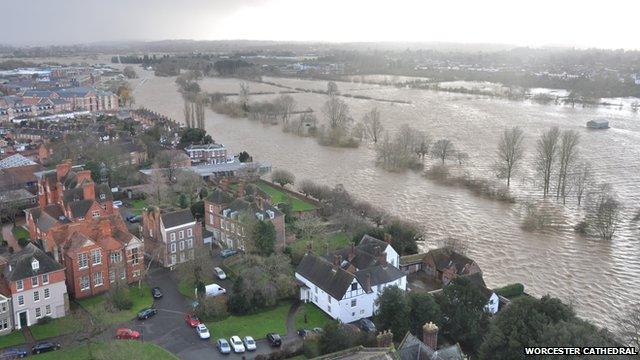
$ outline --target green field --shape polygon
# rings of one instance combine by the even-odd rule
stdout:
[[[179,358],[156,345],[148,342],[130,341],[112,341],[94,344],[92,348],[93,358],[100,359],[125,359],[148,360],[175,360]],[[88,349],[86,345],[74,347],[33,356],[39,360],[85,360],[90,358]]]
[[[80,330],[82,324],[80,323],[78,318],[70,314],[65,317],[53,319],[48,324],[35,325],[31,326],[30,330],[33,336],[37,340],[41,340],[66,334]]]
[[[287,193],[276,187],[262,182],[255,183],[259,188],[270,196],[273,204],[285,203],[290,202],[292,206],[292,211],[296,212],[299,211],[309,211],[317,209],[317,208],[313,203],[305,201],[296,197],[288,195]]]
[[[334,320],[321,310],[315,305],[311,303],[304,303],[298,310],[295,315],[295,326],[296,330],[301,328],[312,329],[316,327],[320,327],[322,328],[330,322]],[[307,316],[307,322],[304,321],[305,313]]]
[[[150,291],[150,287],[146,284],[142,284],[142,288],[138,289],[137,285],[130,286],[130,294],[133,304],[132,309],[115,312],[111,312],[107,311],[106,316],[107,323],[112,324],[128,321],[136,317],[137,313],[138,312],[143,309],[149,307],[153,304],[153,298]],[[103,310],[107,310],[106,304],[107,298],[106,294],[103,294],[84,299],[78,301],[81,306],[90,313],[95,314]]]
[[[14,331],[6,335],[0,337],[0,348],[3,348],[17,345],[24,344],[26,340],[25,339],[23,335],[21,330],[14,330]]]
[[[247,336],[251,336],[255,339],[265,338],[267,333],[271,332],[275,332],[283,336],[286,334],[286,317],[292,304],[286,303],[282,303],[276,307],[256,313],[248,315],[236,316],[230,316],[224,320],[217,322],[210,322],[206,323],[211,335],[211,341],[215,342],[220,338],[224,338],[228,339],[234,335],[242,337]]]

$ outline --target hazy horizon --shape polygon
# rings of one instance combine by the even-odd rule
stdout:
[[[113,0],[109,2],[70,0],[55,2],[43,0],[26,0],[4,4],[5,14],[28,14],[28,16],[6,16],[0,28],[0,44],[13,45],[67,45],[103,42],[153,41],[170,40],[266,40],[288,42],[365,43],[386,42],[421,43],[498,44],[518,46],[543,47],[554,46],[583,48],[640,49],[640,41],[635,37],[634,23],[636,15],[640,10],[640,3],[629,3],[619,0],[586,4],[578,1],[561,2],[546,0],[525,3],[500,0],[489,0],[482,2],[464,0],[433,4],[417,0],[397,0],[391,7],[388,2],[355,0],[346,2],[331,0],[320,2],[285,0],[183,0],[179,2],[164,0],[140,0],[132,3],[124,0]]]

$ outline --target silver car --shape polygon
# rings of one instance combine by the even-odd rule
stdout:
[[[243,338],[243,342],[245,347],[247,351],[255,351],[257,347],[255,340],[250,336],[246,336]]]
[[[216,346],[220,352],[220,353],[224,354],[228,354],[231,353],[231,348],[229,344],[226,339],[222,338],[221,338],[217,340]]]

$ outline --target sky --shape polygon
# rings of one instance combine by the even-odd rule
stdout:
[[[109,41],[184,39],[207,40],[232,40],[236,39],[298,41],[355,42],[391,41],[416,42],[496,43],[523,46],[563,46],[640,49],[640,38],[637,24],[640,11],[640,1],[634,0],[449,0],[443,1],[421,0],[137,0],[0,0],[0,12],[4,13],[0,22],[0,44],[23,45],[73,44]]]

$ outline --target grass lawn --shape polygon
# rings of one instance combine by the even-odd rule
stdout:
[[[3,348],[17,345],[24,344],[26,340],[25,339],[21,331],[20,330],[16,330],[6,335],[0,337],[0,348]]]
[[[131,202],[132,207],[131,208],[131,213],[135,215],[139,215],[142,213],[143,209],[147,207],[148,205],[146,201],[147,200],[140,199],[131,201]]]
[[[303,303],[296,313],[295,316],[295,326],[296,330],[301,328],[312,329],[316,327],[323,327],[333,320],[325,313],[313,304],[309,303]],[[305,324],[304,317],[305,313],[307,316],[307,321]]]
[[[349,246],[352,240],[346,234],[341,232],[337,232],[329,235],[324,239],[316,240],[314,241],[313,248],[319,251],[325,251],[327,242],[329,251],[331,251]],[[300,240],[290,245],[293,253],[298,253],[305,252],[309,240]]]
[[[39,325],[34,325],[30,327],[32,334],[36,340],[41,340],[57,336],[74,332],[80,329],[81,325],[78,320],[78,318],[70,314],[65,317],[54,319],[48,323]]]
[[[317,208],[314,204],[302,200],[296,197],[291,196],[276,187],[267,184],[265,183],[259,182],[255,184],[259,187],[259,188],[270,196],[272,201],[274,204],[285,203],[290,201],[292,206],[292,211],[309,211],[313,210]]]
[[[153,304],[153,299],[150,291],[150,287],[146,284],[142,284],[140,290],[136,284],[130,286],[130,294],[133,304],[132,309],[115,312],[108,312],[105,320],[110,324],[113,324],[127,321],[133,319],[140,310],[149,307]],[[94,313],[99,311],[105,309],[107,298],[106,293],[88,298],[79,300],[78,301],[82,307],[90,313]]]
[[[211,341],[215,342],[222,337],[228,339],[233,335],[237,335],[241,337],[247,336],[251,336],[255,339],[260,339],[265,338],[267,333],[272,332],[276,332],[283,336],[286,334],[286,318],[291,306],[291,303],[283,303],[273,308],[252,314],[239,316],[230,316],[224,320],[217,322],[212,322],[206,323],[211,335]]]
[[[181,294],[186,297],[190,299],[195,299],[195,284],[189,281],[183,279],[179,281],[178,285],[178,289]],[[215,282],[212,275],[206,274],[204,280],[205,286]]]
[[[110,342],[104,342],[93,345],[92,351],[94,356],[98,358],[125,359],[150,360],[175,360],[179,358],[158,346],[150,342],[128,341],[112,341]],[[69,348],[33,356],[39,360],[85,360],[89,358],[89,354],[87,346],[84,345],[75,347]]]
[[[20,226],[17,226],[13,227],[12,231],[17,240],[24,239],[28,239],[29,237],[29,233],[27,230]]]

